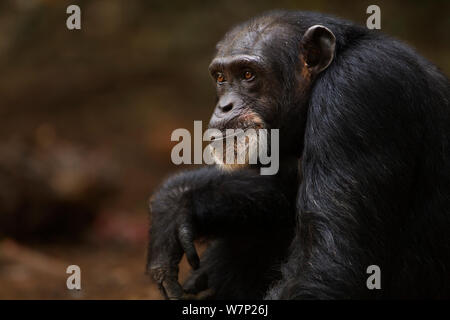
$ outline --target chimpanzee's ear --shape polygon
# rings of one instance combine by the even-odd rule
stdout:
[[[307,67],[312,74],[318,74],[329,66],[332,61],[334,56],[336,39],[331,30],[321,25],[314,25],[307,30],[302,38],[301,47],[302,55]]]

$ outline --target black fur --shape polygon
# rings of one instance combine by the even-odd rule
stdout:
[[[182,207],[190,209],[195,238],[208,237],[215,240],[201,259],[200,267],[186,284],[186,291],[196,291],[200,274],[207,274],[208,281],[200,286],[216,289],[215,298],[319,299],[362,298],[450,298],[450,85],[448,80],[436,67],[399,41],[340,19],[309,12],[272,12],[235,28],[229,35],[244,30],[254,30],[259,22],[268,20],[283,27],[286,32],[272,42],[264,51],[276,70],[281,88],[278,93],[281,136],[283,142],[281,171],[275,176],[259,176],[257,170],[249,168],[226,173],[213,167],[187,172],[169,179],[154,198],[153,215],[166,217],[153,220],[149,256],[150,265],[156,252],[165,250],[163,244],[171,235],[166,232]],[[328,68],[317,76],[309,93],[298,100],[294,97],[296,68],[302,36],[309,27],[319,24],[329,28],[336,37],[335,58]],[[380,266],[382,290],[368,290],[366,286],[366,268],[373,264]],[[297,177],[297,156],[301,159],[301,179]]]

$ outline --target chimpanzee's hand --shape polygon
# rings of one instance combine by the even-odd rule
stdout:
[[[172,188],[168,189],[166,184],[153,198],[150,203],[150,208],[152,215],[152,223],[150,231],[150,240],[148,262],[148,270],[158,285],[164,296],[169,299],[191,299],[202,298],[202,295],[198,296],[184,292],[178,280],[178,265],[184,253],[186,253],[187,260],[194,270],[199,267],[199,257],[194,245],[194,229],[192,223],[191,209],[185,192],[179,188]]]

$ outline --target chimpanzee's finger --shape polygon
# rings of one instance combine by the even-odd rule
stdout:
[[[171,267],[170,265],[161,265],[155,264],[150,267],[150,272],[153,278],[156,282],[160,290],[166,299],[179,299],[183,295],[183,291],[180,284],[178,282],[178,267],[176,266]]]
[[[164,280],[163,280],[161,285],[164,290],[164,293],[167,299],[172,300],[176,300],[181,299],[183,298],[184,292],[180,284],[177,279],[171,277]]]
[[[204,290],[208,288],[208,277],[205,271],[201,273],[195,273],[190,276],[185,282],[183,285],[183,290],[187,293],[194,294],[198,294],[199,292]]]
[[[189,224],[184,223],[179,226],[178,231],[178,236],[180,244],[186,254],[187,259],[189,263],[194,270],[198,269],[200,261],[198,254],[194,245],[194,238],[193,234],[192,229]]]

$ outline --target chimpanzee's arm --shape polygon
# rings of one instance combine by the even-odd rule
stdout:
[[[289,172],[283,172],[275,176],[261,176],[258,169],[254,170],[247,169],[228,172],[209,166],[198,170],[188,171],[170,178],[155,196],[152,205],[152,212],[172,212],[180,210],[180,205],[189,210],[195,230],[196,236],[225,236],[234,234],[242,231],[246,233],[250,231],[272,226],[273,224],[291,222],[293,206],[297,182],[296,174],[293,170]]]
[[[195,270],[200,262],[193,243],[196,238],[218,236],[224,237],[268,229],[272,229],[284,224],[293,224],[295,220],[295,199],[298,182],[298,160],[291,159],[285,163],[281,162],[280,170],[276,175],[270,176],[261,175],[258,169],[245,169],[226,171],[210,166],[201,168],[197,170],[187,171],[169,178],[153,197],[151,202],[152,222],[150,233],[150,237],[148,269],[162,287],[164,293],[170,298],[182,296],[181,288],[177,283],[178,264],[184,252]]]

